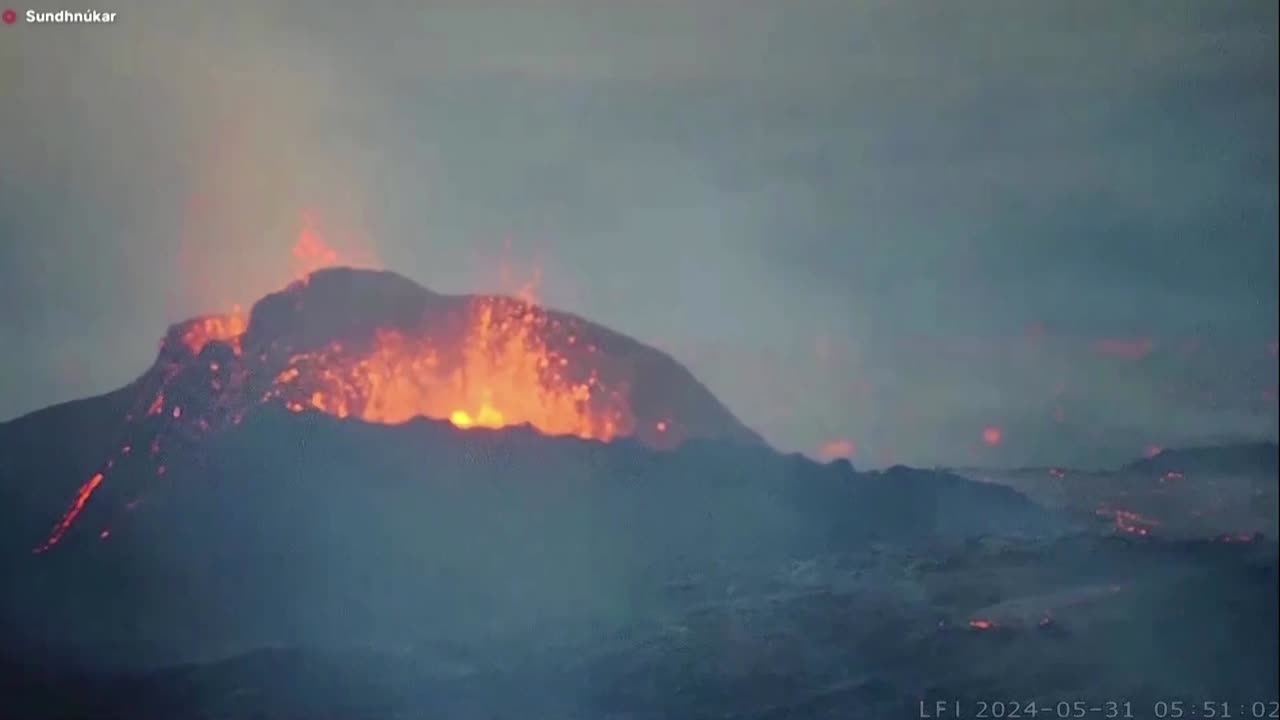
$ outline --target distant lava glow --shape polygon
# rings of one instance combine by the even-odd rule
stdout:
[[[606,384],[598,367],[606,361],[596,346],[577,337],[575,328],[524,300],[482,295],[473,300],[459,331],[440,334],[410,326],[359,328],[347,336],[308,349],[290,350],[288,342],[249,347],[249,321],[241,311],[195,319],[175,329],[162,348],[161,359],[140,385],[141,395],[126,419],[124,442],[81,488],[38,552],[50,549],[69,530],[93,494],[119,464],[146,462],[152,477],[166,476],[165,453],[174,446],[240,422],[251,406],[273,403],[294,412],[312,411],[377,423],[402,423],[419,416],[448,421],[460,428],[496,428],[526,424],[543,433],[607,441],[636,432],[625,375],[614,373]],[[678,443],[678,425],[662,420],[656,430],[666,439]],[[306,287],[305,278],[285,291],[286,297]],[[147,454],[132,452],[132,448],[150,448]]]
[[[838,459],[848,459],[853,458],[856,454],[856,445],[852,440],[844,439],[835,439],[827,442],[820,446],[817,453],[819,458],[825,461],[830,461]]]
[[[1155,528],[1159,526],[1159,522],[1132,511],[1103,505],[1094,512],[1098,517],[1111,519],[1114,524],[1116,531],[1131,535],[1143,537],[1149,536]]]

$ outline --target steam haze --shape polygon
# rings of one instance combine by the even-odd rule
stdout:
[[[1277,435],[1277,7],[1275,2],[871,3],[748,0],[468,2],[411,4],[112,2],[112,26],[0,26],[0,419],[122,386],[145,370],[168,323],[253,301],[291,279],[291,245],[308,222],[347,260],[393,269],[439,292],[511,291],[504,267],[521,279],[540,276],[540,300],[663,348],[685,364],[744,421],[780,448],[811,453],[834,441],[858,463],[1112,463],[1155,447]],[[999,444],[983,442],[986,428],[999,428]]]

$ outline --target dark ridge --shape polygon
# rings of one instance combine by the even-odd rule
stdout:
[[[1175,471],[1187,473],[1199,472],[1231,473],[1269,471],[1272,475],[1280,474],[1280,446],[1274,443],[1262,442],[1249,444],[1239,444],[1172,449],[1166,449],[1151,457],[1134,461],[1124,466],[1126,470],[1160,473]]]

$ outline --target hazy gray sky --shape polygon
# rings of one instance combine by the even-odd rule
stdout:
[[[1111,462],[1155,445],[1277,434],[1277,4],[1272,0],[1229,2],[850,2],[846,0],[457,0],[425,3],[155,2],[97,6],[119,14],[111,27],[0,26],[0,418],[120,386],[147,368],[168,322],[252,300],[283,282],[300,213],[311,213],[333,244],[375,254],[382,264],[443,292],[497,289],[500,259],[519,273],[541,268],[543,299],[673,352],[741,417],[780,447],[810,452],[834,438],[857,443],[856,463]],[[987,426],[1004,430],[998,447],[983,445]]]

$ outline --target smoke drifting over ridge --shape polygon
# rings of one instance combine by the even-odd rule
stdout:
[[[119,2],[111,27],[8,27],[0,51],[0,158],[0,345],[0,418],[122,385],[150,363],[160,328],[184,318],[248,303],[280,284],[305,217],[335,250],[364,255],[442,292],[501,290],[500,258],[525,275],[540,269],[544,300],[671,350],[745,421],[782,447],[811,451],[842,440],[858,451],[854,462],[1111,462],[1146,448],[1231,436],[1275,436],[1276,8],[1266,3],[1209,8],[1202,3],[910,10],[886,4],[711,2],[632,5],[565,2],[383,6],[376,11],[289,2],[232,6]],[[1000,444],[983,442],[991,426],[1002,429]]]

